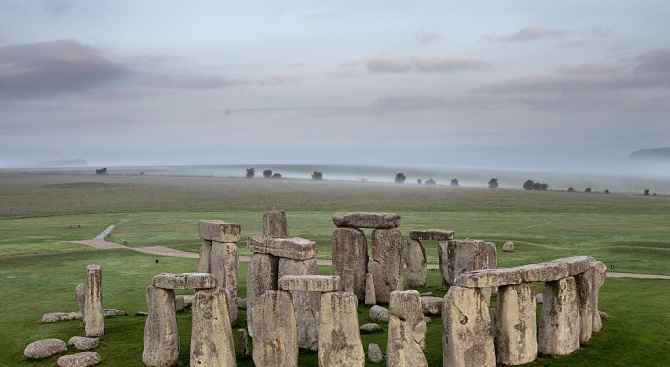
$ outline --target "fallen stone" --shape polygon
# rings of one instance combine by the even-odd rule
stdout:
[[[62,356],[58,358],[57,363],[58,367],[85,367],[92,366],[98,364],[102,362],[102,358],[98,353],[94,352],[82,352],[74,354]]]
[[[195,299],[192,308],[192,329],[190,347],[190,362],[192,366],[235,366],[236,362],[235,351],[230,320],[228,316],[226,293],[222,287],[213,289],[201,289],[195,292]]]
[[[73,345],[77,350],[82,351],[86,351],[98,347],[100,343],[99,338],[93,338],[77,336],[72,336],[67,343],[67,345]]]
[[[426,323],[429,324],[427,323],[432,323],[433,321],[433,319],[427,316],[424,317]]]
[[[321,316],[319,328],[319,341],[318,356],[319,366],[340,367],[363,367],[365,363],[365,356],[360,337],[357,308],[358,304],[357,297],[351,293],[339,292],[330,292],[321,294]]]
[[[248,249],[254,253],[267,254],[279,257],[300,260],[305,260],[315,258],[318,250],[316,242],[301,238],[277,238],[260,235],[248,237]]]
[[[272,210],[264,213],[263,220],[263,234],[266,236],[278,238],[288,238],[289,236],[288,228],[285,211],[274,208]]]
[[[388,365],[402,367],[419,367],[428,366],[424,353],[425,345],[426,325],[418,292],[414,290],[407,291],[396,291],[392,292],[389,307],[390,316],[389,321],[386,355]]]
[[[369,317],[373,320],[388,323],[389,319],[389,310],[383,307],[377,305],[373,305],[369,312]]]
[[[122,310],[112,309],[104,309],[103,312],[104,317],[118,316],[127,314],[126,312]]]
[[[362,228],[381,229],[388,229],[397,228],[400,224],[400,215],[393,213],[380,213],[358,212],[354,212],[346,213],[341,212],[334,214],[332,218],[334,223],[338,227]]]
[[[442,312],[443,303],[444,299],[440,297],[426,296],[421,296],[420,299],[423,314],[426,316],[440,316]]]
[[[238,224],[229,223],[218,220],[200,220],[198,223],[198,227],[200,238],[204,240],[213,241],[224,243],[233,243],[239,241],[241,230],[241,226]]]
[[[353,292],[359,300],[364,300],[366,293],[366,275],[368,271],[368,263],[369,259],[368,252],[367,240],[363,231],[356,228],[337,228],[333,231],[332,238],[332,245],[331,249],[333,269],[333,274],[343,279],[346,274],[347,269],[351,270],[350,276],[353,284]]]
[[[142,311],[136,311],[135,314],[135,316],[148,316],[148,312]]]
[[[289,291],[321,292],[331,292],[340,290],[340,277],[336,276],[308,275],[283,275],[278,282],[279,289]]]
[[[24,350],[24,355],[26,358],[37,359],[44,359],[52,356],[66,351],[67,347],[65,342],[59,339],[53,338],[35,341],[29,344]]]
[[[433,296],[433,292],[423,292],[425,293],[421,293],[420,296],[422,297],[426,297]]]
[[[383,331],[383,330],[378,324],[374,323],[367,323],[369,324],[365,324],[360,327],[361,332],[370,333],[379,331]]]
[[[254,329],[252,356],[256,366],[297,366],[298,352],[296,321],[291,294],[287,291],[266,291],[259,299],[253,309]]]
[[[157,288],[176,290],[183,290],[206,289],[216,288],[218,285],[216,278],[210,273],[186,273],[180,274],[162,273],[153,277],[152,285]]]
[[[608,319],[609,317],[609,316],[606,312],[600,311],[598,311],[599,314],[601,319]]]
[[[536,359],[538,350],[536,326],[536,313],[535,294],[532,282],[505,286],[498,288],[496,323],[495,324],[495,337],[498,353],[498,363],[505,365],[518,365],[532,362]]]
[[[412,240],[417,240],[446,241],[454,239],[454,231],[450,230],[432,229],[426,230],[414,230],[409,232],[409,238]]]
[[[407,244],[405,256],[406,268],[406,283],[408,287],[424,287],[426,283],[426,267],[427,263],[426,258],[425,249],[419,240],[410,239]]]
[[[503,252],[513,252],[514,250],[514,243],[511,241],[509,241],[504,244],[503,245],[502,250],[503,248]]]
[[[84,317],[81,312],[53,312],[51,313],[47,313],[42,316],[41,323],[51,323],[59,321],[80,319]]]
[[[381,362],[384,358],[384,357],[378,344],[372,343],[371,342],[368,346],[368,351],[367,355],[369,360],[375,363],[377,363]]]
[[[579,349],[580,327],[579,302],[576,287],[576,283],[574,277],[568,277],[557,281],[547,282],[543,283],[543,295],[544,301],[541,313],[538,335],[538,351],[545,354],[555,355],[560,356],[569,354]]]

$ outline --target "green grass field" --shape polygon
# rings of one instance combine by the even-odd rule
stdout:
[[[81,320],[40,325],[41,316],[48,312],[77,310],[74,287],[85,280],[85,266],[94,263],[103,265],[104,308],[124,309],[129,315],[106,319],[106,333],[98,350],[107,366],[140,366],[144,319],[133,314],[145,308],[144,289],[154,275],[163,272],[181,273],[195,270],[196,260],[149,255],[127,250],[95,250],[69,241],[93,238],[111,224],[117,225],[108,240],[134,247],[161,245],[180,250],[197,252],[199,247],[197,224],[198,219],[219,219],[242,224],[241,254],[249,254],[244,242],[248,236],[261,233],[263,212],[274,207],[287,211],[290,234],[318,242],[320,258],[330,258],[330,239],[334,226],[330,217],[337,211],[395,212],[402,216],[400,229],[405,236],[412,229],[454,229],[457,238],[476,238],[501,243],[515,241],[515,253],[498,252],[501,267],[545,261],[572,255],[591,255],[613,267],[613,271],[670,275],[670,197],[647,197],[637,194],[604,194],[554,191],[542,192],[502,189],[497,190],[344,182],[152,176],[107,176],[0,172],[0,268],[3,316],[0,320],[0,366],[54,366],[57,356],[43,361],[23,360],[23,348],[32,341],[48,337],[67,338],[84,333]],[[601,293],[600,308],[611,315],[604,323],[604,329],[578,352],[563,358],[544,356],[528,366],[670,366],[670,294],[667,280],[608,278]],[[431,366],[441,366],[441,326],[438,318],[429,325],[427,356]],[[181,364],[188,365],[189,310],[178,315],[182,343]],[[430,270],[428,287],[419,290],[443,295],[437,270]],[[386,332],[361,335],[365,349],[371,341],[385,347]],[[316,366],[316,353],[305,352],[300,355],[300,366]],[[239,291],[243,297],[246,289],[246,264],[241,264]],[[436,244],[426,243],[429,263],[437,263]],[[366,307],[360,307],[360,324],[368,322]],[[240,312],[238,327],[246,327],[245,312]],[[251,361],[238,361],[240,366],[252,366]],[[328,274],[331,269],[322,266],[321,273]]]

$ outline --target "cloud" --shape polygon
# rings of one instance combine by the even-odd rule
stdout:
[[[199,75],[197,76],[165,76],[149,79],[147,85],[154,87],[173,89],[202,90],[211,90],[251,85],[255,82],[249,79],[237,78],[231,78],[216,76],[209,76]]]
[[[138,66],[143,67],[154,67],[158,65],[167,64],[180,63],[186,60],[185,58],[168,55],[157,53],[150,53],[149,52],[145,53],[135,54],[125,58],[122,62],[126,65]]]
[[[635,72],[640,73],[670,73],[670,48],[662,48],[653,50],[640,55],[635,58],[635,61],[639,62],[639,65],[635,68]]]
[[[302,75],[286,74],[281,75],[276,75],[265,78],[258,81],[259,84],[264,85],[278,85],[297,84],[305,82],[308,78]]]
[[[442,36],[434,33],[423,33],[416,35],[417,42],[418,41],[422,43],[429,43],[436,42],[442,39]]]
[[[448,72],[457,70],[480,69],[486,69],[490,68],[491,64],[481,60],[457,58],[435,58],[426,57],[422,58],[415,58],[411,60],[417,72]]]
[[[485,35],[481,38],[487,41],[506,43],[520,42],[535,41],[550,38],[560,38],[570,33],[570,31],[558,29],[539,27],[526,27],[510,35],[504,36]]]
[[[29,44],[18,44],[0,47],[0,100],[47,97],[63,93],[72,93],[109,83],[130,74],[130,70],[122,65],[105,58],[100,50],[90,46],[79,43],[73,40],[60,40],[60,41]]]
[[[411,64],[405,60],[398,59],[394,59],[382,57],[375,57],[366,60],[365,65],[368,71],[374,73],[383,73],[404,74],[408,73],[411,69]]]
[[[564,65],[558,69],[558,72],[566,74],[578,75],[599,74],[611,74],[620,71],[622,67],[612,64],[597,63],[599,64]]]
[[[306,15],[305,18],[309,21],[317,21],[333,19],[343,19],[345,18],[342,14],[338,13],[331,12],[328,12],[324,13],[311,13]]]

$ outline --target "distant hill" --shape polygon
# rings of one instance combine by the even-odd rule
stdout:
[[[662,148],[644,149],[632,152],[629,157],[632,159],[641,160],[670,160],[670,147],[666,147]]]
[[[50,161],[45,162],[41,164],[42,166],[49,167],[56,167],[79,166],[85,166],[87,165],[87,161],[83,159],[79,158],[76,158],[72,159],[61,159]]]

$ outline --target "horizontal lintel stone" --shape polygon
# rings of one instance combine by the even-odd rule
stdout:
[[[570,276],[574,276],[585,272],[589,269],[591,261],[596,260],[592,257],[588,256],[575,256],[571,257],[562,258],[551,261],[553,263],[560,263],[568,265],[568,272]]]
[[[519,268],[500,268],[496,269],[488,269],[472,271],[464,273],[455,279],[455,285],[460,287],[475,288],[495,287],[523,283],[524,279],[522,272],[517,269]]]
[[[209,289],[217,287],[217,280],[211,273],[187,273],[179,274],[163,273],[154,276],[152,284],[155,288],[187,290],[198,289]]]
[[[454,230],[429,229],[427,230],[413,230],[409,232],[409,237],[413,240],[432,240],[443,241],[452,240],[454,237]]]
[[[241,229],[240,224],[235,224],[217,220],[200,220],[198,223],[199,235],[201,239],[206,240],[227,243],[238,242],[240,237]]]
[[[261,235],[248,237],[248,247],[253,253],[267,254],[275,256],[297,260],[306,260],[315,258],[318,250],[316,242],[302,238],[297,237],[291,238],[277,238]]]
[[[303,275],[287,275],[280,278],[278,282],[278,285],[281,290],[290,291],[324,292],[340,291],[340,276]]]
[[[393,213],[381,213],[359,212],[339,212],[333,215],[332,220],[337,227],[365,228],[380,229],[391,229],[399,227],[400,223],[400,215]]]

